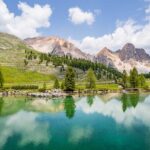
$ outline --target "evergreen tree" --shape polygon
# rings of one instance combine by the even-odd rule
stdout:
[[[68,67],[68,68],[65,75],[65,84],[64,82],[65,86],[65,90],[68,91],[74,91],[75,89],[75,73],[72,67]]]
[[[54,82],[54,87],[53,85],[54,89],[59,89],[60,87],[58,79],[56,78]]]
[[[128,76],[127,78],[127,73],[124,69],[122,77],[122,82],[123,88],[126,88],[127,86],[127,82],[128,78],[127,80]]]
[[[62,81],[61,85],[61,89],[64,90],[64,81]]]
[[[131,88],[135,88],[138,87],[139,82],[138,81],[138,72],[136,68],[134,66],[133,70],[130,70],[130,84]]]
[[[146,80],[143,74],[139,75],[139,83],[140,87],[144,87],[146,83]]]
[[[0,69],[0,88],[2,88],[4,83],[4,80],[3,75]]]
[[[28,62],[25,58],[24,60],[24,65],[27,66],[28,64]]]
[[[96,86],[96,77],[93,70],[90,68],[87,73],[86,81],[87,83],[86,84],[86,88],[90,89],[94,89]]]

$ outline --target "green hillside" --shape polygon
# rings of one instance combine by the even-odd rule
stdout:
[[[23,70],[12,67],[10,67],[2,66],[1,69],[2,72],[4,77],[5,85],[3,86],[8,87],[10,87],[16,85],[26,85],[30,84],[34,85],[43,86],[43,83],[53,84],[52,83],[55,77],[54,75],[46,75],[41,73],[30,71]]]
[[[96,75],[98,80],[103,82],[107,80],[108,81],[113,81],[120,77],[121,73],[116,70],[112,68],[107,67],[104,65],[96,62],[92,62],[88,60],[71,58],[73,57],[69,56],[62,56],[62,57],[54,55],[40,53],[33,49],[27,45],[21,40],[15,36],[4,33],[0,33],[0,67],[4,76],[5,82],[5,86],[9,87],[13,85],[17,85],[34,84],[41,86],[44,83],[49,84],[49,86],[52,86],[54,76],[58,77],[60,81],[65,78],[64,77],[65,71],[67,66],[71,66],[75,69],[76,75],[76,81],[80,83],[80,82],[85,80],[86,72],[89,68],[93,69]]]
[[[58,74],[58,69],[56,68],[52,65],[46,66],[45,63],[40,63],[39,65],[39,60],[38,58],[40,53],[39,53],[26,45],[23,41],[16,37],[12,35],[5,33],[0,33],[0,65],[3,66],[7,66],[14,67],[18,69],[22,69],[32,71],[34,71],[46,74]],[[27,57],[28,57],[31,52],[38,57],[35,59],[28,59],[31,61],[28,61],[28,65],[26,67],[24,62],[26,58]]]

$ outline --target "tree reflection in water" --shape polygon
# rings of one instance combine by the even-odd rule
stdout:
[[[64,107],[66,115],[66,117],[68,117],[70,119],[74,117],[75,113],[75,109],[76,105],[75,107],[75,102],[72,96],[66,96],[66,98],[64,100]]]
[[[127,94],[123,93],[125,94],[122,94],[121,98],[122,104],[122,108],[124,113],[127,109],[127,108],[134,107],[134,109],[137,105],[140,99],[140,97],[139,93],[135,93]]]
[[[92,106],[92,105],[94,101],[94,96],[89,95],[88,97],[87,95],[87,103],[90,105],[88,106]]]
[[[3,107],[4,102],[3,97],[0,97],[0,115],[1,115]]]

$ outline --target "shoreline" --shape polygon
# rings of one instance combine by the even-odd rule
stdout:
[[[123,89],[119,90],[81,90],[83,91],[77,90],[73,92],[67,92],[60,90],[48,90],[44,92],[34,91],[22,90],[6,91],[0,92],[0,97],[11,96],[21,96],[38,97],[62,97],[72,95],[76,95],[80,96],[85,95],[103,95],[111,93],[120,93],[124,94],[137,93],[150,93],[150,90],[139,89],[137,90],[130,90],[132,89],[128,90]]]

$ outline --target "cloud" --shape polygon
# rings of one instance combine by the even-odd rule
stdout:
[[[69,11],[69,20],[73,23],[77,25],[81,24],[86,23],[89,25],[92,25],[94,23],[95,19],[95,17],[93,13],[91,12],[84,11],[82,10],[78,7],[74,7],[72,8],[71,8],[67,11]]]
[[[87,52],[93,54],[97,53],[100,50],[104,47],[106,46],[114,51],[115,51],[123,47],[123,45],[127,43],[128,42],[132,43],[137,47],[146,49],[150,54],[150,38],[149,34],[150,28],[150,5],[145,11],[145,23],[146,24],[142,25],[138,23],[134,20],[132,19],[128,19],[128,20],[124,22],[117,20],[116,23],[116,27],[115,29],[112,33],[106,34],[102,36],[97,37],[89,36],[84,37],[82,40],[77,40],[70,38],[68,39],[72,42],[78,47],[85,52]]]
[[[50,6],[48,5],[41,6],[37,4],[36,4],[32,7],[28,5],[29,4],[23,2],[19,2],[18,7],[18,8],[21,12],[22,13],[18,16],[17,16],[13,13],[10,12],[7,6],[4,2],[5,1],[1,0],[0,3],[0,30],[1,32],[5,32],[16,35],[17,36],[21,38],[24,38],[36,36],[40,35],[39,31],[37,30],[43,27],[49,27],[50,25],[50,23],[49,18],[50,18],[52,14],[52,10]]]

